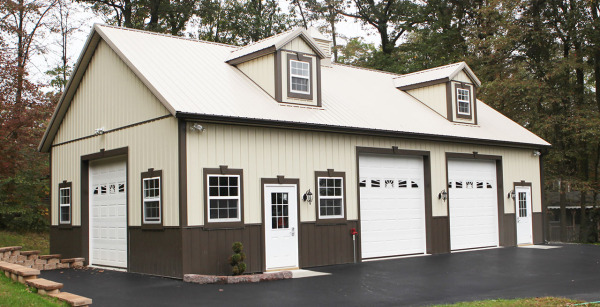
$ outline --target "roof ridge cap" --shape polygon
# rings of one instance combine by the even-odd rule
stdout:
[[[296,30],[299,27],[296,27],[291,29],[262,39],[243,46],[239,46],[239,47],[231,51],[232,52],[238,51],[243,49],[260,43],[266,41],[266,40],[275,38],[281,36],[285,34],[288,34]]]
[[[409,76],[414,75],[425,73],[432,71],[438,70],[446,68],[453,66],[460,66],[460,65],[465,62],[456,62],[458,63],[453,63],[441,66],[431,68],[410,73],[406,74],[401,74],[400,77],[405,77]]]
[[[234,45],[228,44],[209,41],[199,39],[184,37],[177,36],[170,34],[154,32],[150,31],[131,28],[121,27],[112,25],[96,23],[95,26],[102,27],[106,27],[121,30],[127,31],[136,32],[147,34],[158,36],[162,36],[168,38],[177,39],[195,42],[216,45],[226,47],[234,48],[239,47]]]

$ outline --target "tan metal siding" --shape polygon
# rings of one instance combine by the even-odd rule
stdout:
[[[128,220],[130,226],[138,226],[141,222],[141,173],[151,168],[163,171],[163,210],[165,226],[179,226],[178,169],[178,147],[177,128],[178,124],[176,118],[166,118],[160,120],[102,135],[58,146],[52,147],[52,172],[51,187],[53,192],[52,205],[52,225],[58,225],[58,200],[55,196],[58,190],[58,184],[64,180],[73,182],[72,190],[73,225],[81,225],[81,187],[80,183],[81,171],[81,156],[99,152],[101,148],[107,150],[125,147],[129,147],[128,166]]]
[[[297,37],[283,47],[282,49],[292,50],[293,51],[297,51],[310,54],[315,54],[315,51],[305,42],[303,38],[299,37]]]
[[[204,220],[204,205],[202,169],[227,165],[231,168],[240,168],[244,170],[244,218],[246,223],[260,223],[262,219],[260,178],[273,178],[279,175],[300,179],[299,191],[303,193],[310,188],[315,194],[314,171],[323,171],[331,168],[346,172],[346,202],[348,219],[358,219],[357,189],[356,146],[367,147],[389,148],[396,146],[401,149],[423,150],[431,152],[433,216],[447,216],[447,203],[437,199],[437,195],[442,189],[446,189],[446,152],[469,153],[476,151],[481,154],[498,155],[503,156],[503,165],[505,194],[512,188],[512,182],[524,180],[533,183],[533,210],[537,212],[541,211],[539,172],[539,163],[537,158],[533,156],[532,150],[423,141],[329,133],[208,124],[202,124],[206,129],[203,133],[191,132],[187,135],[188,193],[188,225],[202,225]],[[305,202],[300,203],[300,222],[315,221],[315,203],[309,205]],[[514,212],[514,202],[505,201],[505,213]]]
[[[108,130],[143,121],[169,114],[167,110],[143,84],[110,47],[102,40],[99,44],[75,95],[68,111],[60,126],[53,144],[56,144],[94,134],[95,129],[103,127]]]
[[[434,85],[406,91],[411,95],[419,100],[428,106],[436,112],[446,118],[447,116],[447,96],[446,83]]]
[[[314,39],[315,41],[321,50],[325,53],[326,57],[330,57],[332,53],[331,50],[331,41],[323,40],[315,38]]]
[[[451,80],[458,81],[468,83],[474,83],[464,71],[465,70],[461,71]]]
[[[269,54],[250,61],[239,64],[237,67],[239,69],[262,88],[266,92],[272,97],[275,97],[275,72],[274,68],[275,62],[275,58],[273,54]]]

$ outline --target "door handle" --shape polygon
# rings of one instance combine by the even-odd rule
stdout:
[[[293,226],[291,229],[291,235],[294,236],[295,234],[295,229]]]

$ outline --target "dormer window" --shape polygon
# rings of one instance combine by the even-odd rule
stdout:
[[[463,115],[470,115],[470,93],[468,89],[457,88],[457,110],[458,114]]]
[[[303,94],[310,94],[310,63],[292,60],[291,59],[290,64],[291,71],[290,74],[291,92]]]

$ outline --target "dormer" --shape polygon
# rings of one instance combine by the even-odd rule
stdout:
[[[459,123],[472,124],[477,124],[477,115],[476,94],[481,82],[465,62],[461,62],[404,75],[394,79],[395,86],[411,95],[450,121]]]
[[[322,60],[329,58],[330,48],[327,39],[321,35],[315,38],[306,29],[298,28],[268,38],[238,49],[232,52],[227,62],[235,66],[278,102],[321,107],[321,70]]]

